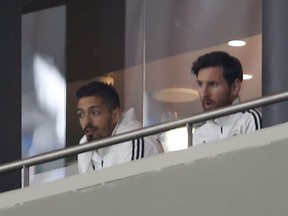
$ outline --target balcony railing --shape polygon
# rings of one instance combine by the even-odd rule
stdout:
[[[95,141],[88,142],[87,144],[79,145],[49,152],[6,164],[0,166],[0,172],[6,172],[19,169],[22,169],[22,187],[29,186],[29,167],[43,163],[79,154],[80,153],[114,145],[129,140],[156,134],[164,132],[173,129],[181,127],[186,126],[188,131],[188,146],[192,146],[192,125],[196,123],[223,116],[242,111],[252,108],[261,107],[283,101],[288,100],[288,92],[284,92],[282,93],[276,94],[264,97],[233,105],[223,108],[211,111],[205,112],[199,114],[194,116],[173,121],[142,128],[138,130],[136,130]]]

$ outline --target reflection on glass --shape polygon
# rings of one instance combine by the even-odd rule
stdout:
[[[65,6],[61,6],[22,15],[22,20],[22,157],[24,158],[65,147],[66,109],[66,101],[65,58]],[[64,159],[50,162],[35,166],[30,168],[30,185],[37,184],[65,177],[64,164]]]
[[[187,128],[185,127],[182,127],[175,129],[167,131],[168,132],[163,133],[162,138],[162,145],[165,152],[175,151],[185,149],[188,147],[188,139]]]
[[[177,119],[178,117],[178,113],[174,111],[166,111],[162,113],[162,122],[172,121]]]
[[[170,130],[161,134],[161,138],[160,138],[164,152],[176,151],[179,150],[186,149],[188,145],[188,139],[187,128],[185,127],[181,127],[171,130]],[[178,116],[178,113],[174,111],[166,111],[162,113],[162,123],[170,121],[177,120]]]

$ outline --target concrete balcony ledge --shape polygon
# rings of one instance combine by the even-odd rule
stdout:
[[[288,149],[288,123],[286,123],[248,134],[218,141],[180,151],[167,153],[85,174],[71,176],[63,179],[40,185],[33,186],[0,194],[0,215],[19,215],[23,216],[40,215],[103,215],[186,215],[195,214],[200,215],[288,215],[288,189],[287,185],[288,179],[288,159],[287,155]],[[276,214],[282,212],[286,214]]]

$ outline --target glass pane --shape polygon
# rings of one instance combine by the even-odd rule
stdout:
[[[242,101],[261,96],[261,20],[262,0],[250,1],[224,0],[220,1],[185,0],[145,0],[145,67],[144,76],[145,84],[144,88],[145,92],[144,102],[144,121],[146,125],[149,125],[162,122],[170,118],[182,118],[192,116],[203,111],[198,96],[195,78],[191,73],[192,62],[198,57],[206,53],[218,50],[225,51],[240,59],[243,65],[244,73],[248,73],[253,75],[253,79],[244,81],[242,85],[241,97]],[[187,139],[184,128],[173,134],[178,138],[173,147],[167,147],[166,150],[186,148],[183,144]],[[227,44],[228,41],[234,39],[243,39],[247,44],[243,47],[232,47]],[[168,140],[172,140],[171,135]],[[180,137],[184,140],[179,141]]]
[[[60,6],[26,14],[22,15],[22,157],[24,158],[65,147],[66,109],[66,89],[65,66],[65,52],[66,6]],[[63,177],[65,174],[63,170],[64,160],[65,159],[40,165],[31,168],[31,184],[43,182]],[[45,171],[45,176],[39,174]],[[38,178],[33,174],[38,174]]]

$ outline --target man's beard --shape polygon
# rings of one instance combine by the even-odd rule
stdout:
[[[91,135],[86,135],[86,138],[88,142],[91,141],[96,140],[93,135],[94,134],[89,134]]]
[[[84,129],[83,131],[86,136],[87,141],[91,141],[99,139],[100,138],[95,137],[94,134],[94,133],[85,134],[87,133],[87,130],[91,130],[96,131],[97,129],[98,128],[91,125],[89,123]]]

